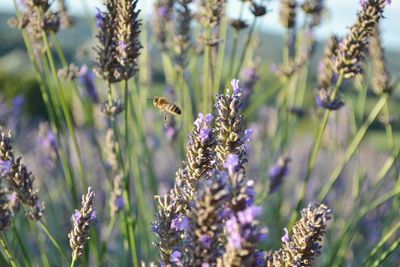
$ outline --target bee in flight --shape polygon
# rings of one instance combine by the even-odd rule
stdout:
[[[164,124],[166,124],[167,120],[167,113],[169,113],[173,115],[179,115],[181,114],[181,110],[176,104],[172,103],[164,97],[157,97],[157,96],[153,98],[153,105],[160,110],[164,112]]]

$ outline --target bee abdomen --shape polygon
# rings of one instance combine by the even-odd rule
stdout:
[[[181,113],[181,111],[179,107],[175,105],[173,105],[170,110],[172,113],[180,115]]]

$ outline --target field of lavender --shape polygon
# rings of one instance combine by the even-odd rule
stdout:
[[[18,34],[23,42],[24,54],[0,63],[0,266],[283,266],[400,266],[400,183],[398,106],[400,81],[397,69],[386,62],[387,53],[382,46],[380,24],[391,5],[391,0],[362,0],[346,35],[316,41],[315,32],[327,17],[328,11],[323,0],[280,0],[280,9],[271,11],[268,7],[271,1],[253,0],[155,0],[151,17],[141,13],[136,0],[105,0],[95,14],[87,14],[84,24],[69,13],[68,0],[15,0],[15,12],[1,38]],[[285,31],[283,38],[266,38],[256,24],[261,18],[270,16],[272,12],[279,12],[280,25]],[[11,78],[2,76],[2,69],[19,66]],[[235,2],[239,8],[235,16],[227,15],[227,7]],[[27,73],[32,73],[32,81],[26,82]],[[71,43],[74,51],[66,48]]]

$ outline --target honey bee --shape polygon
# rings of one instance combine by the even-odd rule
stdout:
[[[167,120],[167,113],[169,113],[173,115],[179,115],[181,114],[181,110],[176,104],[172,103],[164,97],[154,97],[153,100],[153,105],[160,110],[164,112],[164,124],[166,124]]]

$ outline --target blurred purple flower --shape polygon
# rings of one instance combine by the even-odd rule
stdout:
[[[241,247],[241,242],[240,227],[235,216],[231,216],[231,218],[226,221],[225,226],[226,232],[227,234],[228,244],[235,249],[240,249]]]
[[[177,132],[176,131],[175,127],[170,125],[165,128],[165,132],[167,140],[172,141],[174,138]]]
[[[281,239],[283,243],[284,242],[287,246],[289,244],[290,240],[290,238],[287,228],[284,228],[284,230],[285,234],[283,235]]]
[[[85,87],[88,95],[92,100],[95,104],[99,102],[99,98],[96,87],[95,82],[95,76],[94,72],[87,67],[87,65],[83,65],[80,70],[79,74],[79,78]]]
[[[189,221],[187,217],[185,216],[179,216],[175,218],[174,218],[171,223],[171,229],[175,230],[176,231],[183,231],[188,229],[189,225]]]
[[[225,162],[223,166],[223,167],[227,169],[229,174],[231,175],[235,172],[237,165],[238,167],[239,161],[239,156],[235,154],[228,154]]]
[[[176,264],[180,263],[181,254],[182,253],[178,251],[174,251],[170,256],[170,261],[174,263],[178,263]]]
[[[118,41],[118,49],[124,51],[126,50],[127,46],[126,42],[122,40]]]
[[[25,97],[23,95],[19,95],[15,97],[12,102],[13,112],[14,113],[19,114],[15,116],[17,117],[21,114],[23,107],[25,103]]]
[[[82,218],[82,214],[79,210],[75,210],[75,211],[72,216],[71,219],[74,223],[79,224],[80,224]]]
[[[98,8],[96,8],[97,11],[95,16],[96,22],[96,26],[98,29],[102,29],[104,26],[105,15],[104,12],[103,12]]]
[[[195,121],[194,124],[196,127],[197,131],[199,131],[201,127],[204,117],[204,114],[203,113],[199,113],[198,116]]]
[[[123,197],[124,196],[119,196],[115,198],[115,203],[114,203],[118,210],[123,210],[125,206],[125,201]]]
[[[203,245],[205,247],[209,249],[211,248],[212,240],[213,242],[212,238],[207,235],[201,235],[199,239],[199,240]]]
[[[201,130],[200,128],[200,133],[199,135],[202,143],[203,143],[207,140],[208,140],[211,130],[212,129],[203,128]]]
[[[204,117],[204,121],[206,126],[210,126],[210,125],[212,122],[214,118],[215,117],[211,114],[209,113]]]
[[[253,134],[253,130],[249,128],[245,130],[244,135],[244,142],[248,142],[251,141],[251,138]]]
[[[316,96],[315,101],[318,106],[325,109],[332,110],[337,110],[343,107],[344,106],[344,102],[338,97],[337,97],[333,100],[329,100],[329,97],[324,96],[323,94],[320,94]]]
[[[288,175],[289,175],[289,170],[288,165],[290,161],[290,158],[284,157],[278,160],[277,164],[271,167],[268,174],[269,174],[270,182],[270,193],[273,193],[277,191],[281,185],[284,177]]]
[[[241,93],[241,90],[239,86],[239,80],[237,79],[233,79],[231,82],[231,84],[233,88],[233,93],[236,97],[237,96]]]
[[[12,165],[11,161],[9,160],[5,161],[1,159],[0,160],[0,177],[1,177],[10,172]]]
[[[238,212],[238,219],[241,224],[248,224],[252,222],[254,220],[260,215],[262,214],[262,208],[258,206],[253,205],[248,207],[245,210],[241,211]]]

